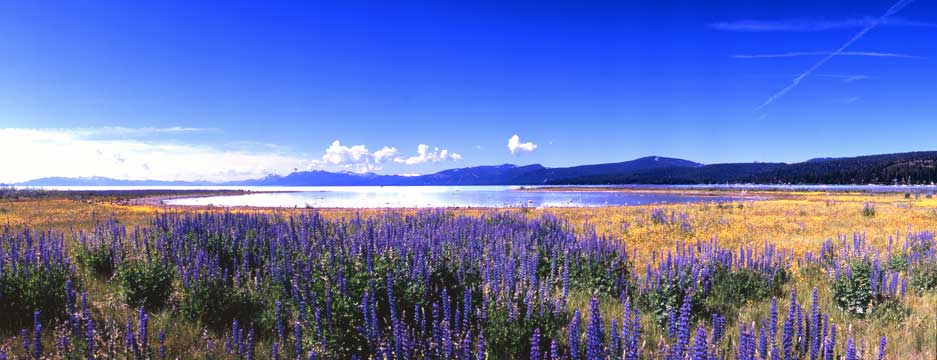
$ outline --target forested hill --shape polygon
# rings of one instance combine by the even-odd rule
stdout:
[[[81,186],[114,186],[118,185],[139,186],[194,185],[261,186],[400,186],[443,185],[580,185],[629,184],[715,184],[738,183],[779,184],[929,184],[937,182],[937,151],[929,151],[840,158],[817,158],[798,163],[733,163],[705,165],[682,159],[652,156],[622,162],[564,167],[547,167],[537,164],[522,166],[509,164],[451,169],[429,174],[413,176],[385,175],[370,173],[331,172],[318,170],[294,172],[285,176],[273,175],[258,179],[222,183],[196,182],[180,182],[149,180],[120,180],[96,177],[88,178],[43,178],[13,185],[22,186],[60,185]]]
[[[799,163],[745,163],[713,164],[696,167],[673,167],[575,177],[551,180],[549,184],[708,184],[731,183],[790,184],[929,184],[937,182],[937,151],[927,151],[839,158],[828,158],[814,159]]]

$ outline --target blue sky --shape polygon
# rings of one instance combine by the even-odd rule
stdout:
[[[0,5],[0,149],[18,153],[0,172],[0,183],[50,175],[223,180],[308,169],[417,173],[481,164],[538,163],[553,166],[622,161],[648,155],[674,156],[706,163],[742,161],[800,161],[819,156],[841,156],[934,149],[937,111],[937,8],[934,1],[719,1],[586,1],[483,1],[457,2],[194,2],[5,2]],[[520,136],[510,149],[509,138]]]

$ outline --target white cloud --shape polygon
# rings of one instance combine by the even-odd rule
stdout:
[[[365,145],[345,146],[338,140],[333,141],[319,158],[312,158],[280,146],[240,141],[218,146],[208,146],[181,142],[177,139],[165,139],[154,134],[173,134],[216,130],[178,127],[170,128],[137,128],[103,127],[99,128],[48,129],[0,128],[0,153],[5,154],[0,169],[0,183],[14,183],[45,177],[86,177],[97,176],[133,180],[203,180],[216,182],[257,178],[272,174],[287,174],[296,170],[320,169],[333,171],[346,170],[361,172],[380,170],[383,163],[390,162],[409,165],[462,159],[460,154],[421,144],[415,157],[404,158],[398,149],[385,146],[371,153]]]
[[[509,138],[507,146],[511,154],[516,154],[519,152],[531,152],[537,149],[537,145],[532,142],[526,142],[522,143],[520,140],[519,135],[516,134]]]
[[[369,151],[364,145],[355,145],[350,147],[342,145],[339,140],[334,140],[326,150],[326,152],[322,157],[322,162],[326,164],[337,165],[341,165],[368,162]]]
[[[158,132],[173,132],[202,131],[189,128],[148,128],[40,129],[0,128],[0,152],[5,154],[0,172],[0,182],[11,183],[52,176],[80,177],[99,176],[123,179],[196,180],[223,181],[261,177],[273,173],[287,173],[294,168],[305,168],[310,163],[301,156],[286,153],[245,149],[230,150],[217,147],[187,144],[167,141],[148,141],[133,139],[131,135],[140,135]]]
[[[375,162],[379,164],[387,160],[391,160],[398,157],[400,153],[395,147],[386,147],[386,146],[381,149],[376,151],[371,154]]]
[[[360,172],[368,172],[382,169],[381,164],[391,161],[399,164],[414,165],[440,162],[450,160],[454,161],[463,159],[461,155],[447,150],[420,144],[417,149],[417,155],[405,158],[397,148],[385,146],[375,152],[369,152],[365,145],[343,146],[339,140],[335,140],[326,151],[321,160],[315,160],[311,162],[311,168],[338,168]]]
[[[423,144],[419,144],[417,150],[417,155],[409,157],[405,159],[397,157],[393,160],[398,163],[403,163],[407,165],[414,165],[432,162],[432,163],[450,160],[456,161],[462,159],[461,155],[457,153],[451,153],[446,149],[439,149],[438,147],[434,147],[430,151],[430,146]]]

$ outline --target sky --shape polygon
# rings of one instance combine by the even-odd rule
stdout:
[[[508,163],[559,166],[623,161],[650,155],[677,157],[704,163],[765,161],[796,162],[815,158],[937,149],[937,1],[877,1],[421,1],[249,2],[233,1],[64,1],[0,1],[0,153],[0,184],[50,176],[103,176],[125,179],[194,180],[236,180],[310,169],[416,175],[457,167]]]

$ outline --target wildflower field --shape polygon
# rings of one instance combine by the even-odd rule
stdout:
[[[784,193],[758,201],[624,207],[527,209],[351,210],[169,208],[121,205],[106,198],[74,199],[21,197],[0,201],[0,359],[187,359],[191,358],[308,359],[934,359],[937,355],[937,201],[923,194]]]

